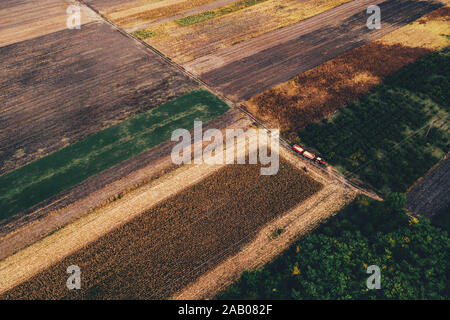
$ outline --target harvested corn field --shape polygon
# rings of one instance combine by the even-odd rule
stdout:
[[[260,166],[243,166],[237,165],[227,166],[197,184],[158,204],[148,211],[41,273],[4,294],[3,298],[44,298],[48,299],[71,298],[166,298],[199,277],[203,273],[212,268],[229,256],[234,254],[268,222],[305,200],[322,188],[321,184],[313,180],[296,169],[285,160],[281,159],[279,173],[273,176],[260,176]],[[65,286],[67,265],[77,264],[83,270],[83,289],[76,292],[68,292]],[[283,194],[282,200],[278,195]]]
[[[212,87],[235,102],[246,100],[276,85],[287,81],[302,73],[363,44],[377,39],[413,21],[427,13],[441,7],[442,3],[434,1],[398,0],[355,0],[295,24],[276,30],[246,41],[231,48],[226,48],[215,53],[195,60],[185,65],[186,68],[196,74]],[[383,13],[383,27],[371,30],[366,27],[367,15],[366,10],[368,5],[377,4]]]
[[[430,13],[414,22],[391,33],[376,41],[364,45],[316,67],[247,101],[246,104],[252,113],[273,126],[278,126],[287,134],[295,136],[295,132],[304,128],[309,124],[320,120],[336,111],[345,104],[354,100],[361,94],[369,91],[371,87],[379,83],[386,77],[434,50],[440,49],[450,45],[450,39],[445,35],[449,30],[448,25],[449,21],[450,7],[446,6]]]

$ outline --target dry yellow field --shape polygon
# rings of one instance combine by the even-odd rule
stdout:
[[[182,64],[224,48],[288,25],[292,24],[330,9],[351,0],[307,0],[303,1],[293,0],[269,0],[259,4],[219,17],[188,26],[180,26],[175,20],[147,29],[155,35],[145,41],[172,58],[177,62]]]

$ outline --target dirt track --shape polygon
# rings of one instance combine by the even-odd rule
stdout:
[[[196,83],[166,63],[158,56],[139,43],[123,35],[106,23],[102,21],[84,24],[80,30],[64,30],[0,48],[1,61],[0,88],[1,111],[0,124],[0,175],[8,172],[56,150],[145,110],[158,106],[197,87]]]
[[[415,213],[420,214],[429,218],[443,214],[450,214],[450,198],[449,194],[450,186],[450,158],[447,154],[447,158],[440,163],[437,167],[430,171],[427,175],[417,182],[415,186],[407,193],[406,208]]]
[[[187,69],[198,75],[207,83],[235,101],[246,100],[259,93],[279,83],[284,82],[317,65],[333,58],[349,50],[378,38],[396,29],[441,6],[441,2],[408,0],[355,0],[303,21],[268,33],[261,36],[222,50],[214,54],[197,59],[185,65]],[[368,16],[365,11],[370,4],[379,4],[382,14],[382,28],[378,30],[370,30],[365,26]]]

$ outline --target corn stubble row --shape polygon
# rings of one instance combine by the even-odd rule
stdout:
[[[6,293],[2,298],[53,299],[103,299],[144,298],[153,299],[169,297],[221,262],[225,258],[238,252],[246,242],[250,241],[265,224],[303,201],[322,188],[321,184],[313,180],[280,158],[280,170],[276,176],[260,176],[260,165],[233,165],[225,167],[206,179],[158,205],[112,232]],[[66,286],[67,275],[66,270],[69,265],[79,265],[82,273],[82,289],[69,291]]]

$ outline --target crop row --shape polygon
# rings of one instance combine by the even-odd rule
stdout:
[[[280,170],[276,176],[260,176],[260,165],[233,165],[227,166],[195,185],[181,192],[156,206],[81,250],[4,294],[2,298],[42,298],[46,299],[75,298],[91,299],[106,298],[166,298],[191,282],[229,256],[238,252],[243,245],[254,237],[260,228],[270,221],[303,201],[322,188],[322,185],[301,172],[283,159],[280,159]],[[78,265],[82,271],[82,290],[68,291],[65,285],[67,277],[66,268],[71,265]]]
[[[214,11],[201,13],[197,16],[188,17],[183,20],[176,20],[153,26],[147,30],[153,35],[145,41],[179,63],[185,63],[214,52],[222,48],[230,47],[245,40],[253,38],[282,27],[290,25],[349,1],[350,0],[309,0],[300,2],[296,0],[271,0],[267,1],[251,1],[239,2],[234,6],[225,6]],[[214,14],[214,12],[226,12],[230,10],[233,12],[226,14]]]

